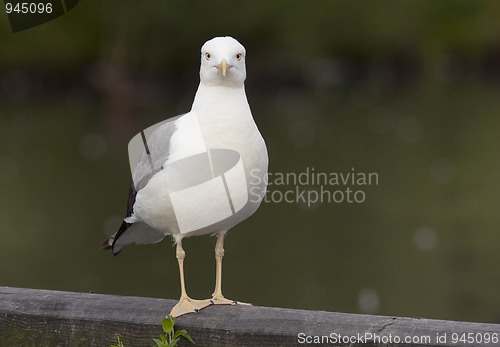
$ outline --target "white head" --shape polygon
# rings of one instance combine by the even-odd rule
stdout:
[[[246,76],[245,60],[246,50],[238,41],[231,37],[228,36],[224,37],[216,37],[206,42],[201,49],[201,60],[200,75],[201,83],[205,85],[236,86],[242,86],[245,80]]]

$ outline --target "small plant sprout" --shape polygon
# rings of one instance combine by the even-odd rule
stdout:
[[[160,339],[153,339],[156,344],[157,345],[153,347],[173,347],[178,346],[177,342],[183,337],[190,341],[190,342],[194,344],[194,342],[186,330],[181,330],[175,331],[174,326],[175,322],[177,318],[173,318],[168,314],[165,319],[162,320],[162,328],[166,335],[159,335]]]
[[[124,347],[123,343],[121,342],[119,336],[117,336],[118,342],[118,344],[117,345],[113,345],[110,347]]]

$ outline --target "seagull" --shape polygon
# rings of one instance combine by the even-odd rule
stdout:
[[[267,184],[268,156],[265,142],[254,121],[247,99],[244,86],[246,75],[246,50],[236,39],[228,36],[212,38],[201,47],[200,83],[190,112],[159,123],[140,132],[129,142],[129,157],[131,165],[132,177],[127,206],[127,215],[118,231],[100,245],[104,249],[111,249],[115,256],[128,244],[149,244],[158,242],[170,234],[175,244],[180,276],[181,297],[169,315],[175,317],[198,311],[210,305],[228,305],[247,304],[225,298],[222,293],[222,260],[224,253],[223,241],[227,231],[250,216],[257,210],[265,195]],[[183,263],[186,255],[182,245],[182,238],[206,234],[217,235],[215,250],[216,266],[216,280],[215,289],[211,299],[197,300],[190,298],[186,292]]]

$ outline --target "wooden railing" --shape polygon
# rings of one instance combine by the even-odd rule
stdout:
[[[210,306],[198,313],[180,317],[176,323],[176,329],[186,329],[198,346],[271,346],[330,345],[373,346],[406,344],[411,345],[444,346],[500,346],[500,325],[425,319],[352,314],[252,306]],[[33,346],[92,346],[107,347],[116,344],[118,335],[126,347],[149,347],[154,345],[152,339],[162,333],[161,321],[175,304],[174,300],[41,290],[0,287],[0,347]],[[192,345],[186,341],[183,346]]]

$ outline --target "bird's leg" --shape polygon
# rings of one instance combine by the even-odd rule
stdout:
[[[206,300],[196,300],[192,299],[187,295],[185,287],[184,272],[183,263],[185,256],[185,252],[182,246],[182,240],[178,240],[176,251],[176,256],[178,260],[180,277],[181,291],[181,295],[178,303],[174,307],[169,314],[173,317],[177,317],[189,313],[197,312],[203,308],[211,304],[211,303]]]
[[[185,252],[182,246],[182,240],[177,243],[176,252],[176,256],[178,261],[180,277],[181,293],[181,295],[180,300],[187,299],[188,297],[185,288],[185,284],[184,269],[183,264],[185,257]]]
[[[215,290],[212,298],[210,301],[211,304],[218,305],[234,305],[238,304],[247,305],[251,305],[249,304],[240,302],[224,298],[221,287],[222,285],[222,259],[224,255],[224,251],[223,244],[224,239],[225,231],[223,232],[219,232],[215,249],[216,267],[216,279]]]
[[[222,259],[224,255],[223,241],[224,237],[224,233],[219,233],[217,239],[215,250],[216,268],[216,279],[215,290],[213,294],[213,299],[223,299],[222,291],[221,287],[222,277]]]

